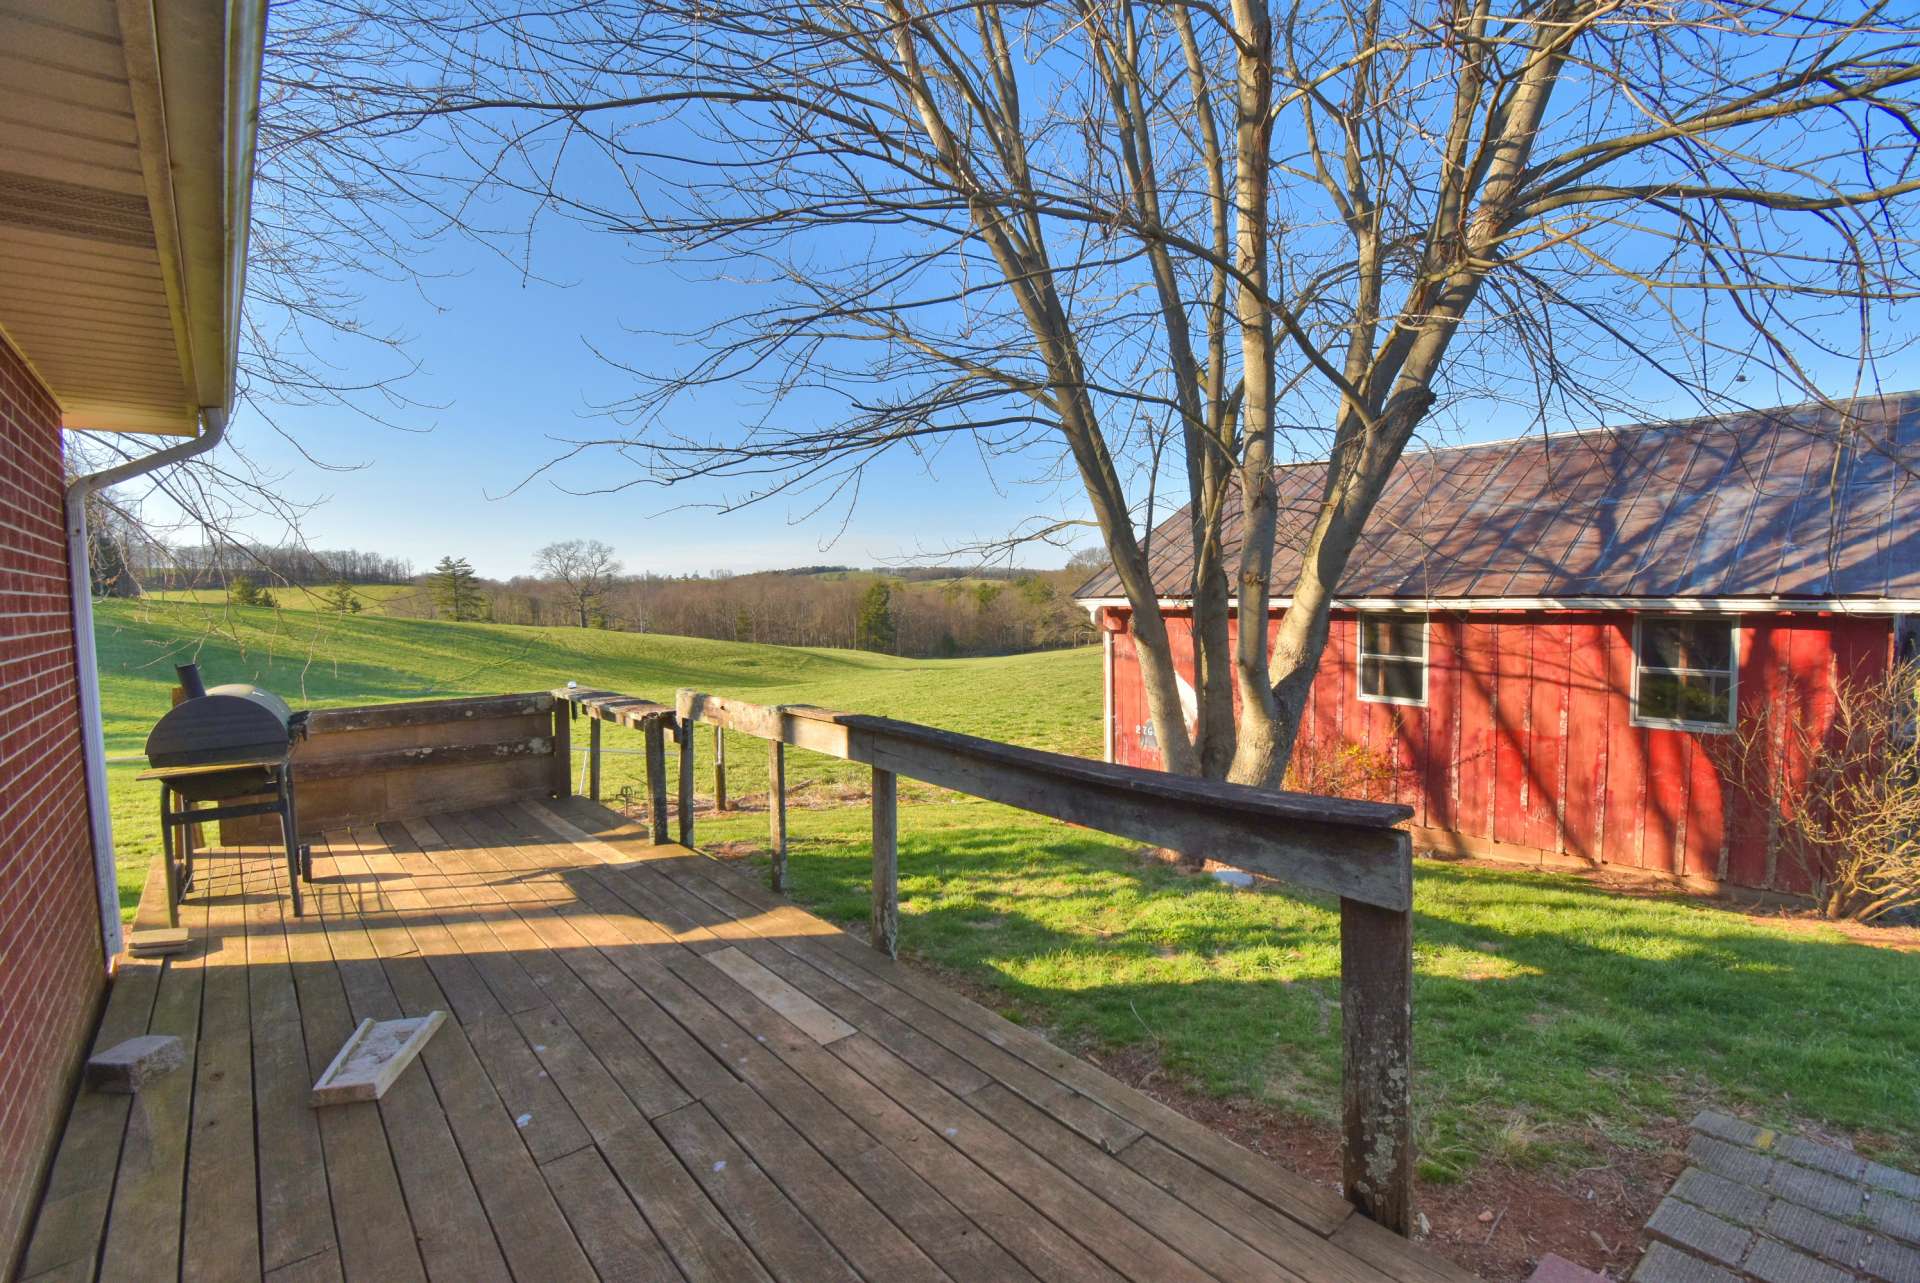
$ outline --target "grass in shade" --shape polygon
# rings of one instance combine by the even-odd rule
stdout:
[[[1920,1160],[1920,956],[1858,944],[1831,928],[1768,921],[1689,899],[1626,895],[1569,878],[1421,861],[1416,875],[1416,1099],[1422,1173],[1433,1180],[1461,1177],[1489,1160],[1566,1169],[1591,1160],[1597,1145],[1643,1145],[1650,1128],[1709,1104],[1851,1132],[1896,1165]],[[1142,858],[1134,844],[902,781],[902,950],[960,975],[1007,1014],[1081,1047],[1150,1048],[1167,1069],[1203,1089],[1331,1119],[1338,1111],[1339,1032],[1337,916],[1331,903],[1266,886],[1243,891]],[[890,715],[1033,746],[1098,755],[1101,659],[1095,650],[942,662],[632,634],[228,609],[196,603],[108,602],[98,610],[110,753],[137,756],[145,731],[167,706],[174,661],[198,657],[211,681],[254,680],[304,707],[544,689],[569,680],[667,700],[683,685],[765,702],[801,702]],[[866,920],[869,851],[864,769],[792,750],[788,775],[802,802],[790,813],[792,897],[825,916],[851,925]],[[700,817],[702,844],[727,844],[764,868],[766,746],[729,737],[729,792],[755,810]],[[152,785],[133,785],[138,762],[113,767],[113,799],[129,910],[156,845]],[[603,796],[642,795],[638,756],[608,755]],[[713,732],[698,734],[699,795],[710,796]],[[606,747],[637,751],[639,736],[610,728]]]

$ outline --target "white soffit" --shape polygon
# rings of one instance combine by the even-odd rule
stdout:
[[[195,435],[201,408],[231,402],[235,314],[245,249],[232,232],[244,228],[258,84],[260,5],[243,0],[90,0],[0,0],[0,329],[56,397],[67,428]]]

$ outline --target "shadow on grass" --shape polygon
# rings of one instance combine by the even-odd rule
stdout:
[[[1429,1177],[1457,1175],[1492,1153],[1525,1161],[1528,1151],[1578,1153],[1595,1132],[1630,1144],[1647,1125],[1715,1100],[1748,1113],[1854,1131],[1895,1161],[1912,1161],[1920,1144],[1920,1039],[1920,959],[1844,939],[1833,931],[1783,929],[1696,901],[1625,896],[1548,875],[1421,863],[1417,874],[1415,940],[1416,1098]],[[916,812],[902,814],[902,950],[963,975],[1007,1015],[1047,1027],[1067,1043],[1153,1047],[1164,1065],[1216,1092],[1263,1098],[1325,1118],[1337,1111],[1339,1062],[1338,925],[1333,902],[1268,886],[1245,892],[1138,859],[1126,843],[993,809],[969,824],[915,824]],[[860,830],[795,838],[790,863],[796,900],[845,924],[865,921],[869,855]]]

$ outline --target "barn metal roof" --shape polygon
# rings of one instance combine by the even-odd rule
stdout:
[[[1407,454],[1389,482],[1337,591],[1344,602],[1669,603],[1779,599],[1782,604],[1920,601],[1920,391],[1824,406],[1810,405],[1613,429],[1551,434]],[[1280,517],[1272,583],[1283,594],[1299,571],[1301,549],[1317,513],[1327,465],[1324,461],[1277,468]],[[1192,555],[1185,508],[1156,527],[1149,546],[1156,590],[1163,600],[1191,597]],[[1108,568],[1080,587],[1077,600],[1125,602],[1118,577]],[[1239,558],[1237,498],[1227,512],[1229,568]]]

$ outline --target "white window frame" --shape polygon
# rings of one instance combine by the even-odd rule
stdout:
[[[1670,613],[1636,614],[1632,642],[1632,668],[1630,717],[1632,725],[1643,728],[1675,730],[1705,734],[1732,734],[1738,723],[1739,678],[1741,628],[1736,617],[1688,612],[1683,614]],[[1704,722],[1641,716],[1639,707],[1643,646],[1643,626],[1646,621],[1677,620],[1692,623],[1718,623],[1727,625],[1729,636],[1729,663],[1728,720],[1724,722]],[[1654,667],[1651,672],[1715,675],[1721,670],[1695,669],[1677,669]]]
[[[1424,707],[1428,704],[1430,652],[1430,613],[1409,611],[1361,611],[1356,614],[1355,643],[1356,648],[1355,685],[1357,698],[1362,702],[1417,707]],[[1364,647],[1365,621],[1370,618],[1402,618],[1416,616],[1420,619],[1421,653],[1419,657],[1420,693],[1419,698],[1410,698],[1369,694],[1364,689],[1364,662],[1369,657]],[[1397,659],[1403,662],[1411,660],[1412,656],[1391,656],[1375,655],[1371,658]]]

